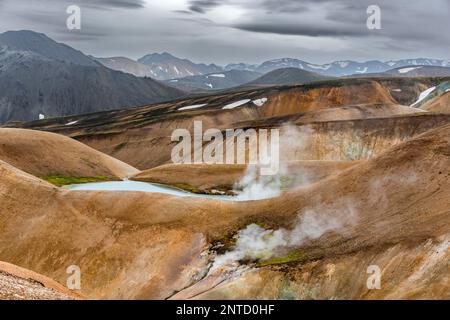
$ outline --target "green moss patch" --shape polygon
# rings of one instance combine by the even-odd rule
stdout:
[[[59,187],[67,185],[80,184],[88,183],[101,182],[111,181],[113,179],[106,177],[102,176],[92,177],[75,177],[65,176],[54,175],[50,176],[43,176],[39,178]]]
[[[288,253],[288,254],[284,256],[276,257],[266,260],[261,261],[257,263],[257,267],[262,267],[272,265],[283,264],[300,261],[301,260],[305,257],[305,252],[304,252],[300,250],[295,250]]]
[[[176,188],[181,189],[192,193],[199,194],[203,194],[197,187],[187,184],[178,183],[173,185]]]

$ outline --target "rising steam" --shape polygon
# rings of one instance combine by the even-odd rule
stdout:
[[[288,159],[296,159],[295,154],[303,152],[309,143],[313,132],[309,127],[299,127],[291,125],[287,125],[282,128],[279,141],[279,145],[280,155],[284,155],[282,159],[279,159],[280,167],[276,175],[268,176],[263,176],[259,174],[260,170],[260,165],[249,165],[245,175],[234,187],[238,200],[257,200],[271,198],[280,196],[286,183],[286,178],[291,178],[288,166]],[[307,185],[308,181],[307,177],[296,171],[294,178],[297,185]],[[270,163],[270,159],[265,159],[263,163]]]
[[[347,226],[356,224],[357,220],[357,211],[350,200],[345,200],[338,207],[320,206],[313,209],[306,209],[299,214],[292,228],[290,229],[281,228],[277,230],[267,230],[255,224],[251,224],[244,229],[238,232],[235,248],[231,251],[217,257],[214,262],[213,270],[227,264],[244,260],[249,260],[253,261],[269,259],[276,256],[287,249],[297,247],[309,240],[313,240],[318,238],[328,232],[338,232],[343,228]]]
[[[355,225],[358,220],[358,211],[357,206],[360,209],[361,203],[351,198],[344,198],[335,202],[331,205],[324,205],[318,200],[319,205],[304,210],[300,212],[290,229],[281,228],[277,230],[267,230],[255,224],[251,224],[244,229],[238,232],[236,236],[236,244],[233,250],[216,257],[212,270],[244,260],[256,261],[261,260],[266,260],[278,256],[287,250],[303,245],[306,241],[317,239],[326,233],[331,232],[343,232],[344,228]],[[390,203],[388,196],[385,192],[388,188],[389,184],[394,181],[398,184],[399,180],[405,188],[409,188],[413,187],[417,177],[414,171],[411,171],[394,173],[373,179],[369,184],[367,189],[368,193],[367,203],[370,205],[377,205],[380,210],[386,210]]]

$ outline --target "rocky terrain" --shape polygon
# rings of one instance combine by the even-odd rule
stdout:
[[[51,279],[33,272],[8,263],[0,262],[0,300],[69,300],[82,299],[82,296],[69,290],[65,287]]]
[[[445,78],[377,78],[327,80],[311,84],[230,90],[129,109],[11,124],[0,130],[0,260],[31,270],[64,285],[67,279],[66,267],[77,264],[81,271],[81,290],[74,293],[94,299],[449,299],[450,175],[450,115],[427,108],[437,98],[445,107]],[[171,164],[172,131],[186,127],[192,134],[195,121],[200,121],[205,129],[280,129],[281,172],[266,184],[261,176],[247,182],[251,166],[244,164]],[[69,190],[44,177],[53,174],[74,177],[105,176],[110,180],[128,178],[135,182],[160,184],[187,190],[193,196],[175,196],[160,192]],[[32,284],[0,277],[0,288],[8,287],[6,298]],[[368,287],[368,278],[373,267],[379,268],[381,279],[379,290]],[[256,198],[238,199],[250,186],[264,194],[275,186],[276,192]],[[199,194],[237,194],[236,198],[193,197]],[[60,298],[43,293],[42,298]],[[229,150],[224,143],[222,151],[226,154]]]

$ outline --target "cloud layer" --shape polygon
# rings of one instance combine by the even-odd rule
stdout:
[[[192,0],[167,0],[163,1],[143,0],[0,0],[0,31],[23,29],[29,29],[45,33],[59,41],[63,41],[90,54],[99,56],[122,55],[137,58],[149,52],[167,51],[196,61],[221,63],[242,62],[256,63],[267,59],[285,57],[295,57],[319,63],[342,59],[353,59],[357,60],[411,58],[422,56],[438,58],[449,58],[450,35],[447,31],[450,24],[448,17],[450,13],[448,0],[411,1],[401,0],[394,1],[376,0],[381,9],[382,30],[370,30],[366,28],[367,7],[373,4],[372,0]],[[73,3],[82,8],[82,31],[70,31],[65,28],[66,8]]]

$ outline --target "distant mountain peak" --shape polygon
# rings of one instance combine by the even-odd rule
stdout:
[[[28,30],[22,30],[18,31],[10,31],[0,34],[0,46],[5,46],[10,50],[14,51],[29,52],[43,56],[43,57],[55,60],[62,61],[85,66],[97,66],[97,63],[82,53],[64,44],[55,41],[44,34]]]
[[[55,41],[42,34],[26,30],[6,32],[0,35],[0,124],[12,120],[35,120],[40,119],[41,115],[50,116],[61,116],[92,112],[109,109],[131,107],[176,98],[184,94],[184,92],[153,80],[134,77],[133,75],[113,70],[104,66],[100,63],[67,45]]]
[[[207,65],[203,63],[195,63],[187,59],[183,59],[176,57],[169,53],[165,52],[161,53],[156,53],[148,54],[138,60],[138,62],[146,65],[152,68],[153,73],[155,74],[155,78],[162,80],[181,78],[189,76],[201,75],[211,73],[224,71],[222,70],[224,69],[213,64]]]
[[[279,69],[274,70],[247,84],[249,86],[279,85],[285,85],[302,84],[317,81],[330,79],[331,78],[317,73],[304,70],[299,68],[291,67]]]

